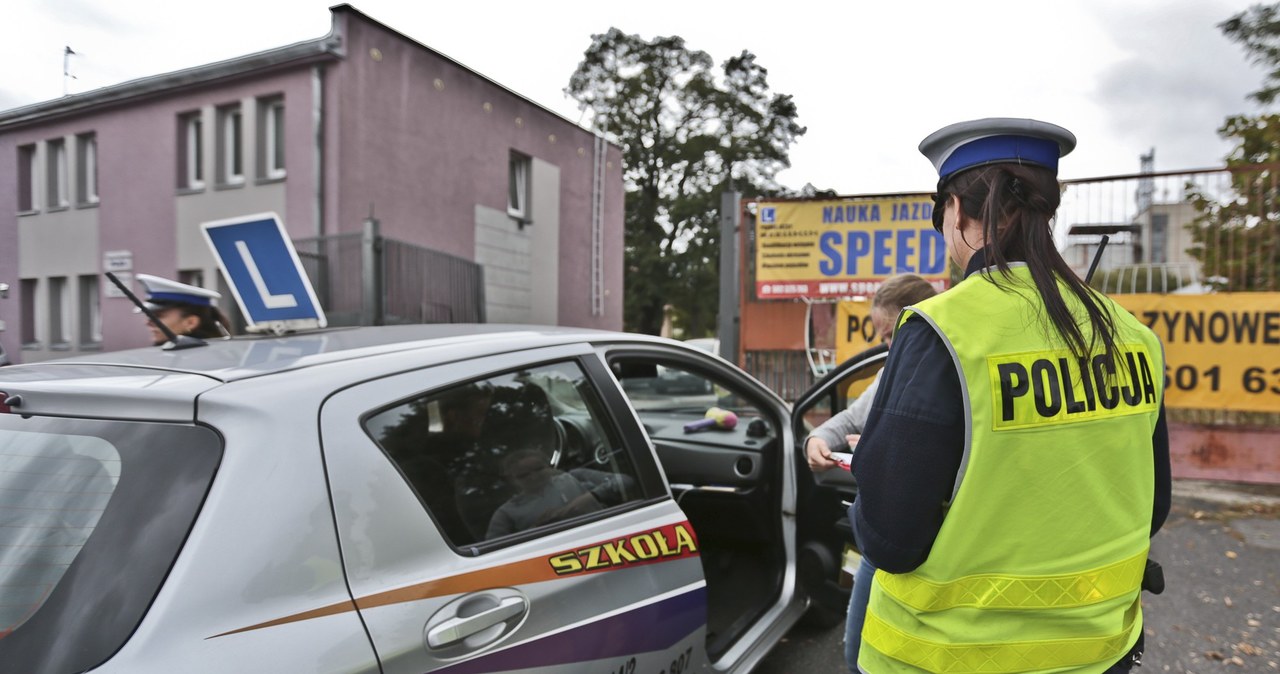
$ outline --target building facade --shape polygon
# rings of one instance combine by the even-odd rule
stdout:
[[[10,286],[0,297],[0,345],[18,362],[145,345],[148,334],[128,301],[101,274],[111,270],[127,282],[133,273],[150,273],[226,291],[200,230],[201,222],[264,212],[278,213],[294,240],[357,233],[372,214],[384,236],[468,260],[483,266],[486,321],[622,328],[623,193],[620,148],[344,4],[333,8],[331,33],[313,40],[0,113],[0,241],[0,282]],[[224,291],[223,309],[231,309],[231,295]]]

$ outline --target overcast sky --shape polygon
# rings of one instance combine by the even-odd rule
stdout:
[[[808,133],[792,148],[792,167],[778,177],[791,188],[809,183],[845,194],[930,190],[936,177],[915,146],[926,135],[946,123],[988,116],[1036,117],[1070,128],[1080,140],[1076,152],[1062,161],[1061,176],[1070,179],[1138,171],[1138,155],[1154,147],[1158,171],[1219,166],[1230,146],[1215,134],[1226,115],[1260,112],[1245,96],[1260,86],[1263,71],[1248,64],[1241,48],[1225,39],[1216,24],[1250,6],[1250,0],[1136,0],[909,2],[802,0],[724,3],[657,0],[642,2],[467,2],[359,0],[355,8],[574,121],[581,119],[576,104],[561,93],[593,35],[614,26],[646,38],[676,34],[720,62],[744,49],[756,53],[774,91],[793,95]],[[7,0],[0,49],[0,110],[56,98],[63,94],[63,47],[71,46],[72,93],[320,37],[329,31],[329,3],[322,0],[225,0],[195,3],[166,0]]]

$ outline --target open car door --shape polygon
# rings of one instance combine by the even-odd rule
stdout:
[[[880,345],[861,352],[835,367],[798,398],[792,409],[791,423],[796,440],[797,514],[798,573],[801,587],[810,598],[810,608],[807,619],[820,625],[840,623],[847,609],[857,556],[847,511],[857,492],[856,482],[848,471],[838,468],[815,474],[808,469],[803,442],[810,432],[854,401],[871,383],[883,367],[888,351],[887,346]]]
[[[705,650],[713,671],[726,674],[749,671],[805,612],[806,602],[795,578],[794,439],[789,425],[787,404],[757,381],[723,359],[689,345],[653,344],[601,345],[601,351],[627,396],[654,450],[675,501],[695,531],[706,581],[707,619]],[[726,425],[708,423],[711,411],[731,412],[736,422]]]

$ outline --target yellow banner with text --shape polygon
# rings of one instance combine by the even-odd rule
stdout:
[[[1153,330],[1165,348],[1167,386],[1165,402],[1167,407],[1272,412],[1280,412],[1280,292],[1199,295],[1117,294],[1109,296]]]
[[[1207,295],[1116,294],[1109,296],[1154,331],[1164,347],[1166,364],[1165,405],[1172,408],[1227,409],[1243,411],[1280,412],[1280,293],[1228,293]],[[881,342],[870,321],[870,301],[844,301],[837,305],[835,329],[836,361],[841,362]]]
[[[758,202],[756,212],[754,261],[757,299],[833,298],[872,295],[886,277],[902,273],[915,273],[933,282],[941,291],[949,281],[945,246],[941,235],[932,229],[932,202],[928,194],[896,197],[840,200]]]
[[[864,350],[881,343],[870,318],[871,301],[867,300],[841,301],[836,306],[835,337],[835,355],[836,363],[841,363]]]

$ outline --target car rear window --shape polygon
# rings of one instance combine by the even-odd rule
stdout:
[[[103,663],[125,642],[149,607],[195,518],[220,458],[221,444],[217,434],[206,428],[171,424],[45,418],[0,414],[0,662],[16,664],[23,672],[79,672]],[[55,644],[76,644],[74,649]]]
[[[85,545],[119,483],[121,464],[120,455],[111,444],[100,438],[10,431],[0,435],[0,539],[0,593],[4,598],[0,606],[0,635],[7,635],[18,628],[41,607]]]

